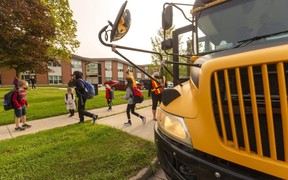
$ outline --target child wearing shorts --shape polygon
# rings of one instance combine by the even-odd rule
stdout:
[[[28,82],[24,80],[20,80],[18,83],[18,90],[14,92],[12,99],[14,108],[15,120],[15,126],[16,124],[15,130],[17,131],[21,131],[26,129],[24,128],[28,128],[32,126],[26,123],[26,107],[28,107],[28,103],[26,99],[26,91],[28,88]],[[20,118],[22,122],[22,126],[20,126]]]

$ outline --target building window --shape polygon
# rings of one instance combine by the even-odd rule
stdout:
[[[124,69],[123,64],[118,62],[117,67],[118,71],[118,75],[116,76],[118,76],[118,80],[124,80]]]
[[[119,63],[117,65],[118,70],[117,68],[118,72],[123,72],[124,71],[123,66],[123,64]]]
[[[24,72],[23,73],[21,79],[27,81],[29,84],[30,82],[30,78],[32,74],[36,79],[35,71],[26,71]]]
[[[112,62],[110,61],[106,61],[105,64],[105,75],[106,79],[105,77],[106,81],[111,80],[112,80]]]
[[[112,65],[111,61],[107,61],[106,63],[105,61],[105,71],[112,71]]]
[[[30,75],[24,74],[22,76],[22,80],[24,80],[30,83]]]
[[[136,69],[137,75],[137,79],[139,79],[139,81],[142,77],[140,76],[142,76],[142,72],[140,70]]]
[[[71,63],[72,69],[78,70],[82,70],[82,62],[77,60],[72,60]]]
[[[51,67],[61,67],[61,61],[59,61],[59,64],[54,62],[48,62],[48,66]]]
[[[106,77],[105,80],[108,81],[112,80],[112,77]]]
[[[133,67],[132,66],[128,66],[129,72],[133,73]]]
[[[149,74],[149,68],[146,66],[145,65],[144,71],[148,74]],[[144,79],[145,79],[149,78],[145,73],[144,75]]]
[[[88,63],[90,64],[86,64],[86,76],[89,76],[98,75],[98,64],[94,63]]]
[[[49,84],[62,84],[62,76],[55,76],[51,75],[50,77],[49,75]]]

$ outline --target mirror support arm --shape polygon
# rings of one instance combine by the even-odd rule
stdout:
[[[146,53],[155,54],[159,56],[160,57],[160,61],[164,60],[163,59],[163,58],[162,54],[157,52],[151,51],[140,49],[133,48],[124,46],[120,46],[118,45],[105,43],[102,39],[102,38],[101,34],[107,29],[109,25],[108,25],[104,27],[103,27],[100,32],[99,31],[98,37],[100,41],[104,46],[111,47],[113,52],[115,52],[116,48],[118,48],[128,50],[136,51]]]
[[[139,67],[123,55],[118,51],[116,49],[112,52],[114,52],[121,57],[131,64],[139,70],[146,75],[151,79],[152,79],[158,83],[159,84],[161,83],[159,82],[153,77]]]
[[[160,57],[160,61],[162,65],[169,74],[173,77],[174,77],[173,73],[169,70],[165,64],[163,64],[163,58],[162,54],[157,52],[140,49],[133,48],[124,46],[120,46],[113,44],[109,44],[104,42],[101,35],[102,35],[103,32],[105,32],[109,25],[107,25],[103,27],[98,34],[98,38],[103,45],[109,47],[111,47],[112,51],[114,52],[123,58],[128,62],[131,64],[146,75],[151,79],[155,80],[156,82],[160,84],[157,80],[147,73],[140,68],[127,58],[117,51],[117,48],[128,50],[136,51],[146,53],[155,54],[159,56]],[[176,80],[179,82],[180,82],[178,79]],[[180,83],[179,84],[182,86],[182,84]]]
[[[103,45],[109,47],[111,47],[112,51],[119,55],[120,57],[124,58],[124,59],[135,67],[150,78],[151,79],[155,80],[156,82],[160,84],[158,81],[146,72],[144,71],[140,68],[127,58],[120,53],[118,52],[116,48],[124,49],[129,50],[138,51],[140,52],[151,53],[159,55],[159,56],[161,60],[161,62],[163,58],[161,54],[156,52],[143,50],[134,48],[127,47],[121,46],[117,46],[114,44],[109,44],[103,41],[102,36],[101,36],[103,32],[105,32],[109,25],[106,25],[106,26],[102,28],[98,34],[98,38]]]

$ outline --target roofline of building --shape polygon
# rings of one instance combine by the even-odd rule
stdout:
[[[133,66],[130,63],[124,60],[117,58],[89,58],[73,54],[72,53],[72,58],[79,59],[79,60],[83,60],[91,62],[100,61],[115,61],[120,62],[125,64]],[[143,64],[139,65],[135,64],[138,66],[148,66],[151,64]]]

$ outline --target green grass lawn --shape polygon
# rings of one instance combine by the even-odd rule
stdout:
[[[120,130],[103,125],[91,125],[91,123],[83,123],[82,125],[74,124],[68,126],[40,132],[39,133],[22,136],[7,140],[0,141],[1,146],[0,151],[0,179],[95,179],[99,180],[114,179],[127,179],[132,176],[136,175],[139,170],[149,165],[155,156],[156,158],[154,143],[129,134]]]
[[[120,130],[107,126],[103,125],[87,123],[81,124],[74,124],[62,127],[0,141],[0,179],[85,179],[95,179],[99,180],[114,179],[127,179],[132,176],[136,175],[139,170],[149,165],[156,155],[155,150],[154,143],[129,134]],[[59,87],[38,87],[37,90],[27,90],[27,99],[29,103],[27,110],[27,116],[28,120],[32,120],[42,118],[59,115],[68,113],[64,103],[64,98],[65,90],[60,90]],[[107,106],[104,90],[99,90],[99,95],[93,99],[87,101],[86,109],[93,109]],[[5,111],[1,107],[0,112],[1,116],[0,121],[0,125],[9,124],[14,123],[14,110]],[[113,104],[127,103],[121,97],[126,93],[123,91],[115,91],[115,97]],[[11,89],[0,88],[0,98]],[[147,92],[143,91],[146,98]]]
[[[64,101],[64,96],[67,91],[65,89],[58,87],[37,87],[37,90],[27,90],[27,99],[29,106],[27,109],[27,121],[32,120],[55,116],[59,115],[68,114]],[[98,95],[91,99],[87,100],[86,105],[87,110],[96,108],[107,107],[107,104],[105,96],[105,90],[98,90]],[[4,111],[3,106],[0,110],[1,117],[0,121],[0,125],[14,124],[14,110]],[[126,103],[126,100],[122,99],[121,96],[125,95],[125,91],[115,91],[114,95],[116,99],[113,99],[113,105],[116,105]],[[4,95],[5,94],[12,89],[11,88],[0,88],[0,101],[2,104]],[[147,99],[147,91],[143,91],[145,99]]]

